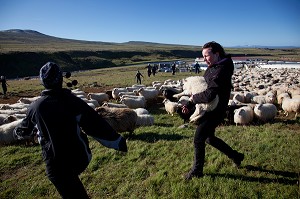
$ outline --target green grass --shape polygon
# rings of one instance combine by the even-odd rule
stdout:
[[[185,129],[177,128],[183,123],[178,115],[171,116],[167,115],[161,103],[148,105],[148,109],[155,119],[154,126],[136,128],[134,135],[128,141],[128,153],[124,154],[104,147],[90,137],[90,145],[93,154],[93,158],[87,169],[79,176],[91,198],[109,198],[113,199],[136,198],[166,199],[183,198],[206,198],[211,199],[222,198],[300,198],[299,181],[300,162],[299,158],[300,144],[299,117],[295,120],[288,120],[284,121],[278,120],[274,123],[248,126],[222,125],[216,129],[216,135],[220,137],[236,150],[245,153],[245,158],[240,169],[235,168],[231,160],[214,148],[207,144],[206,151],[206,160],[204,169],[205,177],[185,182],[181,176],[191,168],[193,157],[193,137],[196,126],[190,125]],[[40,146],[13,145],[15,146],[1,146],[0,151],[0,198],[61,198],[45,174],[45,166],[41,158]],[[87,89],[94,81],[102,88],[130,85],[134,83],[135,70],[139,69],[147,76],[143,65],[129,67],[89,71],[73,74],[75,78],[79,80],[78,88]],[[9,81],[9,90],[16,94],[25,90],[35,94],[42,88],[39,84],[39,80],[30,80],[28,81]],[[178,73],[174,76],[169,73],[160,73],[154,77],[145,77],[143,81],[147,86],[154,80],[179,79],[194,74],[186,73]]]

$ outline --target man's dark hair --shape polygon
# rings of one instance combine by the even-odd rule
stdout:
[[[218,52],[220,57],[223,58],[227,55],[226,54],[223,47],[218,43],[214,41],[210,41],[212,42],[209,42],[203,45],[202,49],[211,48],[211,49],[214,54]]]

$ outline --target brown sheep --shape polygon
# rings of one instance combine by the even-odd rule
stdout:
[[[102,116],[111,126],[116,132],[130,132],[131,135],[133,133],[135,128],[136,128],[137,116],[136,112],[133,110],[129,108],[118,108],[102,107],[98,107],[95,109],[98,113],[98,114]]]

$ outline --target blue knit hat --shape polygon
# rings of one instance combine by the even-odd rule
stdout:
[[[49,89],[62,88],[62,84],[63,80],[62,72],[59,66],[56,64],[52,62],[47,62],[40,70],[40,79],[46,89]]]

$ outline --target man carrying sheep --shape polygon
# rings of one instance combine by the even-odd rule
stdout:
[[[226,55],[223,47],[219,44],[213,41],[205,44],[202,49],[202,54],[208,67],[203,77],[207,83],[207,88],[205,91],[191,95],[190,99],[194,104],[203,103],[208,103],[215,99],[218,94],[219,98],[219,101],[216,108],[210,112],[206,112],[197,122],[198,125],[194,137],[194,160],[192,169],[188,173],[184,175],[185,180],[189,180],[195,177],[198,178],[203,176],[203,169],[205,157],[205,142],[216,148],[232,159],[236,166],[240,166],[240,165],[244,158],[244,154],[238,152],[234,150],[222,140],[215,136],[215,129],[222,121],[225,115],[227,106],[229,99],[232,86],[231,83],[231,78],[233,74],[234,67],[233,62],[229,55]],[[183,108],[182,112],[187,114],[189,110]]]
[[[89,163],[92,155],[88,143],[87,135],[90,135],[106,147],[121,151],[127,152],[126,140],[114,131],[112,127],[92,108],[82,100],[71,93],[69,89],[62,88],[63,76],[60,68],[56,63],[48,62],[40,69],[40,79],[46,90],[42,90],[41,97],[30,105],[26,116],[21,125],[15,128],[14,135],[17,139],[22,139],[36,134],[42,149],[43,160],[46,162],[46,172],[49,179],[54,185],[63,198],[89,198],[83,185],[78,176],[81,173],[85,170]]]

